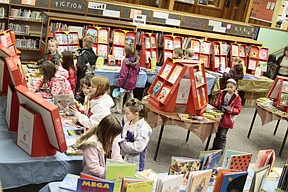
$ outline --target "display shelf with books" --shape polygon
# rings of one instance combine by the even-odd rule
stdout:
[[[172,58],[174,57],[173,53],[175,48],[182,48],[182,37],[178,36],[170,35],[164,35],[163,38],[163,58],[164,58],[163,62],[165,62],[168,57]]]
[[[204,63],[205,68],[210,68],[210,58],[211,46],[211,42],[209,41],[202,41],[201,46],[200,61],[203,61]]]
[[[16,42],[13,42],[14,38],[13,40],[12,32],[9,30],[7,30],[0,33],[0,42],[2,45],[10,50],[15,53],[16,47],[15,48]]]
[[[247,66],[247,50],[246,52],[247,47],[246,44],[239,44],[231,43],[230,46],[230,62],[229,67],[231,68],[233,65],[233,57],[238,57],[242,60],[243,64],[243,66]]]
[[[85,36],[90,36],[94,37],[94,43],[92,47],[96,55],[103,57],[106,59],[107,59],[109,54],[110,48],[110,42],[109,44],[110,36],[110,28],[108,27],[101,27],[87,26],[85,32]]]
[[[277,76],[267,95],[268,98],[273,99],[273,105],[278,108],[282,110],[280,111],[288,112],[288,77],[281,76]]]
[[[156,69],[156,63],[158,60],[158,46],[156,40],[156,34],[154,33],[143,33],[142,35],[141,33],[141,38],[142,46],[140,54],[140,64],[141,66],[149,69],[155,67]]]
[[[217,41],[213,41],[211,47],[212,45],[211,50],[212,54],[211,55],[212,57],[211,62],[211,66],[210,68],[212,71],[219,72],[223,73],[228,66],[228,61],[229,45],[225,42]]]
[[[64,51],[68,51],[75,52],[73,51],[79,48],[79,41],[78,32],[54,32],[53,35],[54,38],[58,40],[58,52],[60,53]]]
[[[266,72],[267,68],[268,52],[269,51],[268,48],[261,47],[253,45],[251,45],[250,48],[247,65],[248,65],[247,68],[248,72],[254,74],[255,71],[258,66],[261,70],[261,72]]]
[[[201,46],[201,41],[199,39],[193,38],[191,40],[191,48],[193,49],[194,53],[193,59],[200,60]]]
[[[159,110],[171,112],[175,111],[185,113],[196,115],[200,115],[204,113],[206,109],[208,100],[207,92],[207,88],[204,63],[199,61],[193,60],[174,60],[170,58],[167,58],[148,91],[150,97],[148,102]],[[182,109],[180,111],[176,111],[180,108]]]

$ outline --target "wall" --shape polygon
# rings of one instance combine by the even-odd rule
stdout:
[[[287,42],[288,37],[288,33],[285,31],[276,30],[269,28],[263,28],[261,27],[258,37],[257,41],[261,42],[263,43],[263,47],[268,47],[269,49],[269,53],[272,53],[286,46],[288,46],[288,40]]]

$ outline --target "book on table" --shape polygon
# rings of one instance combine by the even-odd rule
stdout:
[[[180,191],[183,180],[183,175],[160,175],[158,179],[158,180],[155,192],[162,192],[170,191],[168,192],[174,191],[176,192]]]
[[[201,170],[212,169],[217,169],[219,161],[221,157],[222,150],[210,150],[206,151],[200,151],[199,159],[201,160]]]
[[[210,179],[212,175],[212,169],[208,169],[210,170],[203,170],[190,172],[187,185],[186,192],[206,192],[209,186]]]
[[[252,153],[242,152],[241,151],[227,150],[225,154],[222,166],[223,169],[232,169],[244,171],[247,171],[250,163],[252,159]]]

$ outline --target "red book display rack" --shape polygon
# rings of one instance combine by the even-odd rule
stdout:
[[[15,53],[16,48],[16,44],[17,43],[13,42],[13,39],[12,34],[10,30],[7,30],[0,33],[0,42],[3,46],[7,48],[11,51]]]
[[[273,104],[276,108],[277,107],[283,108],[283,111],[288,112],[288,77],[281,76],[277,76],[267,95],[268,98],[274,99]]]
[[[199,63],[199,61],[177,60],[172,60],[171,58],[167,58],[154,81],[150,87],[148,91],[150,96],[149,103],[158,109],[164,111],[172,112],[178,110],[184,109],[186,113],[197,115],[200,115],[205,112],[207,105],[208,100],[206,79],[205,72],[205,68],[203,63]],[[178,112],[184,112],[183,110]]]
[[[204,64],[205,68],[210,68],[210,56],[211,42],[207,41],[203,41],[201,44],[200,62],[201,60]]]
[[[233,60],[233,57],[238,57],[242,60],[243,64],[243,66],[247,66],[247,57],[246,50],[247,46],[244,44],[237,44],[231,43],[230,46],[230,68],[234,65],[232,64]]]
[[[96,55],[101,56],[107,59],[110,49],[109,50],[110,38],[110,28],[108,27],[97,27],[87,26],[85,33],[85,36],[90,36],[94,37],[94,40],[93,49],[96,54]]]
[[[261,67],[261,72],[265,72],[267,69],[268,52],[268,48],[259,47],[257,46],[251,45],[250,47],[250,51],[248,59],[248,64],[247,68],[251,73],[255,73],[254,72],[258,66],[264,64],[265,67],[266,65],[266,69],[263,69],[263,67]]]
[[[163,44],[163,52],[164,56],[163,54],[164,61],[162,62],[165,62],[168,57],[171,58],[175,57],[174,56],[173,53],[175,48],[182,48],[182,37],[169,35],[164,35],[163,40],[164,41]]]
[[[152,60],[158,61],[158,46],[156,42],[156,34],[146,33],[142,34],[141,33],[141,38],[142,46],[140,56],[140,66],[150,69],[151,67],[151,62],[153,62]]]
[[[73,51],[79,48],[79,41],[78,32],[68,32],[70,31],[65,32],[61,31],[58,31],[53,33],[53,38],[57,39],[59,44],[58,45],[58,52],[60,53],[64,51],[68,51],[75,52]]]

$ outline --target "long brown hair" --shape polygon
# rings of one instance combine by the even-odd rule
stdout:
[[[89,100],[95,99],[94,98],[105,94],[106,93],[110,94],[110,83],[108,78],[100,76],[96,76],[92,78],[91,82],[91,86],[97,88],[97,90],[95,94],[90,96]]]
[[[142,103],[142,102],[135,98],[129,100],[125,103],[125,107],[128,107],[133,114],[135,114],[137,112],[139,113],[139,117],[142,118],[147,119],[147,109],[145,105],[143,104]]]
[[[41,66],[40,70],[43,76],[43,82],[46,83],[52,79],[55,75],[55,74],[57,71],[57,67],[50,61],[45,61]]]
[[[62,54],[62,67],[68,71],[69,71],[71,67],[73,71],[76,76],[76,69],[74,63],[73,57],[73,53],[69,51],[63,51]]]

